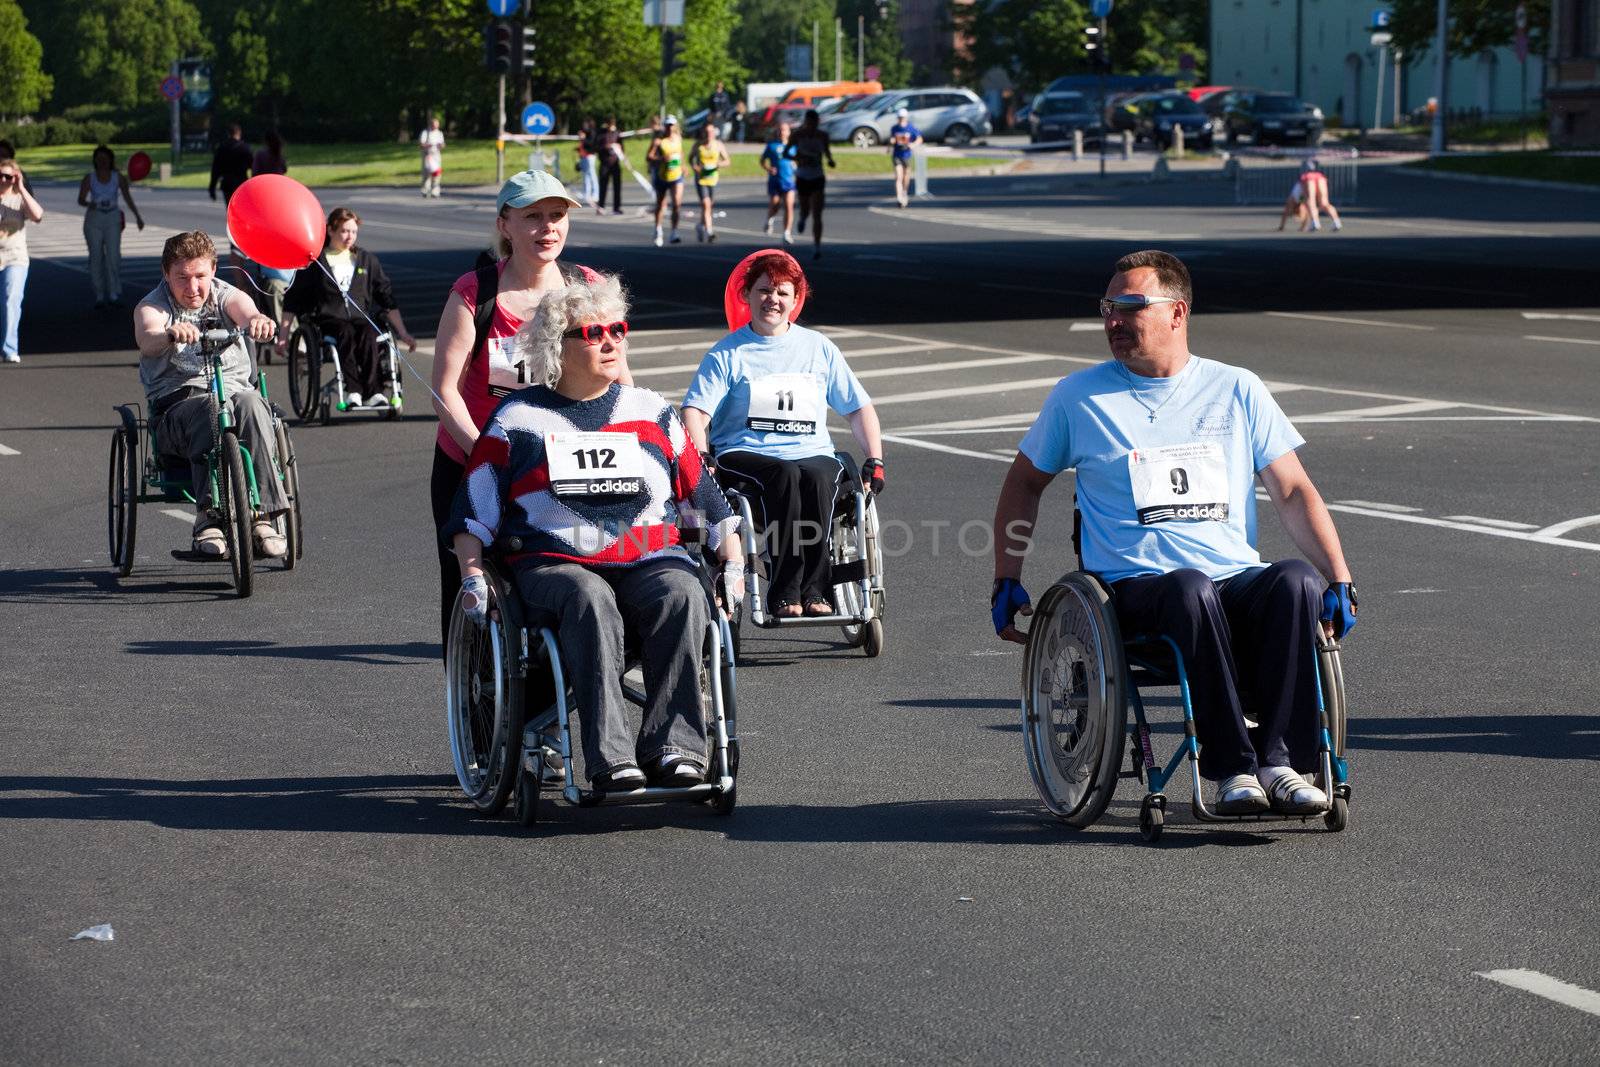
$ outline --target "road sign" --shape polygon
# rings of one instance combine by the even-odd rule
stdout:
[[[1385,9],[1380,9],[1373,12],[1370,28],[1374,30],[1387,29],[1391,23],[1391,12]]]
[[[680,26],[684,24],[684,14],[685,0],[643,0],[643,17],[645,26]]]
[[[184,92],[182,81],[175,75],[170,75],[160,83],[160,91],[164,98],[171,102],[175,102],[181,98]]]
[[[1098,19],[1103,19],[1108,17],[1113,7],[1113,0],[1092,0],[1090,12],[1092,17]]]
[[[522,5],[522,0],[487,0],[487,4],[490,14],[495,17],[505,17],[513,15]]]
[[[553,131],[555,120],[553,110],[544,102],[533,102],[526,106],[521,113],[521,125],[524,133],[535,135],[544,135]]]
[[[1375,47],[1380,47],[1387,46],[1392,40],[1392,34],[1387,31],[1376,31],[1371,34],[1370,43]]]

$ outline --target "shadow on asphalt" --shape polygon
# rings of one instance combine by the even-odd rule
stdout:
[[[1600,714],[1559,715],[1530,713],[1515,715],[1402,717],[1362,717],[1351,720],[1348,730],[1351,747],[1357,750],[1405,752],[1456,753],[1525,757],[1550,760],[1581,760],[1600,761]]]
[[[277,659],[299,659],[372,665],[391,665],[398,662],[439,661],[441,653],[439,643],[415,641],[391,644],[354,644],[282,645],[271,641],[218,639],[214,640],[145,640],[130,642],[125,650],[133,655],[254,657]]]
[[[208,580],[203,572],[189,570],[197,576],[194,580],[173,581],[138,570],[127,579],[119,578],[108,566],[103,569],[12,569],[0,571],[0,603],[116,603],[142,608],[154,604],[191,602],[235,597],[232,584],[221,564],[188,565],[186,569],[200,566],[217,567],[216,580]],[[170,561],[154,565],[165,569]]]

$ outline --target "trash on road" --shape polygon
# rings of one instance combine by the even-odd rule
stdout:
[[[77,940],[84,939],[104,942],[114,940],[114,930],[110,924],[100,924],[83,930],[72,936],[69,940]]]

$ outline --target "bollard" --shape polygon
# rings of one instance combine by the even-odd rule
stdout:
[[[913,195],[917,198],[927,198],[933,196],[929,190],[928,167],[925,149],[920,146],[914,149],[914,163],[913,168],[914,190]]]
[[[1083,143],[1084,139],[1082,129],[1074,129],[1072,136],[1072,157],[1074,162],[1081,161],[1083,154]]]
[[[167,182],[171,180],[172,174],[172,164],[169,162],[163,162],[159,164],[158,174],[160,182]]]
[[[1134,140],[1131,130],[1123,130],[1121,134],[1122,142],[1122,157],[1124,161],[1131,161],[1133,156]]]
[[[1183,128],[1180,126],[1174,126],[1172,132],[1172,140],[1171,144],[1174,159],[1183,159],[1185,154],[1185,137]]]

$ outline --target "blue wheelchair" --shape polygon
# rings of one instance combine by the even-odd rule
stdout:
[[[1048,810],[1065,824],[1082,829],[1091,825],[1105,812],[1120,778],[1137,778],[1146,788],[1138,819],[1142,838],[1151,843],[1162,837],[1168,801],[1166,789],[1184,760],[1189,761],[1193,818],[1202,823],[1306,820],[1317,816],[1270,813],[1230,816],[1214,812],[1205,801],[1199,766],[1199,748],[1186,666],[1176,644],[1168,637],[1148,633],[1123,637],[1107,584],[1096,574],[1078,569],[1062,577],[1039,598],[1028,634],[1022,673],[1023,732],[1030,774]],[[1330,831],[1345,830],[1351,793],[1345,747],[1347,708],[1339,642],[1321,636],[1317,653],[1319,682],[1319,770],[1309,779],[1329,796],[1330,805],[1320,816]],[[1155,756],[1142,688],[1176,688],[1183,713],[1184,737],[1169,761],[1162,765]],[[1128,769],[1123,770],[1123,752],[1128,752]],[[1127,725],[1131,705],[1134,725]]]

